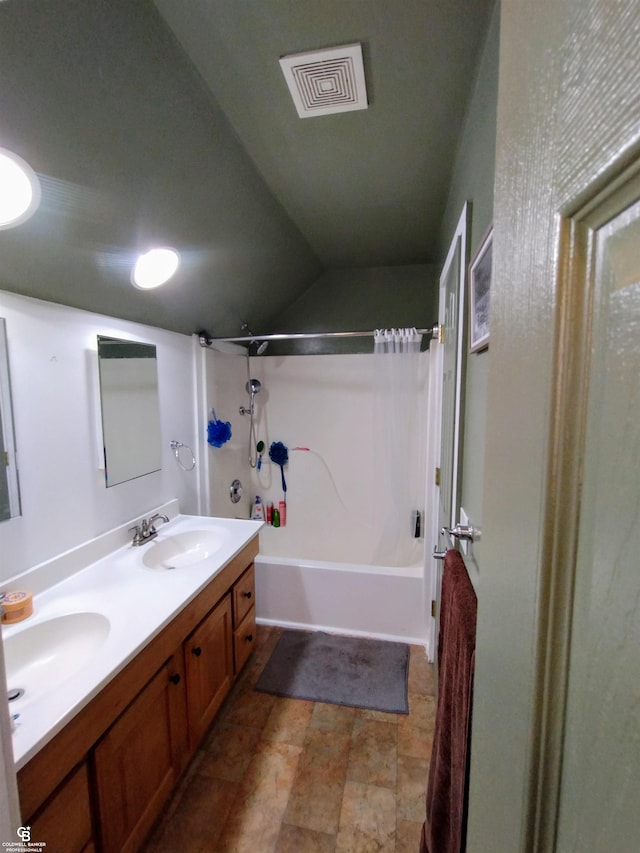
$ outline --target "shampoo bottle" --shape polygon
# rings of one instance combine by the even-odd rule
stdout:
[[[252,520],[264,520],[264,515],[263,508],[260,496],[256,496],[253,509],[252,516]]]

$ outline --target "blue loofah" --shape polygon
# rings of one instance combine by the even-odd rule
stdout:
[[[279,465],[281,469],[282,485],[283,490],[286,494],[287,489],[284,474],[283,466],[287,464],[288,460],[288,448],[281,442],[274,442],[270,445],[269,456],[273,463]]]
[[[231,438],[231,424],[228,422],[224,422],[216,419],[208,421],[207,438],[209,444],[214,447],[220,447]]]

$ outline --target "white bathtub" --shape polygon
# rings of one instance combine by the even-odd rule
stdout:
[[[427,645],[427,617],[423,564],[407,567],[391,567],[350,564],[258,555],[255,561],[256,591],[256,616],[259,623],[400,641]]]

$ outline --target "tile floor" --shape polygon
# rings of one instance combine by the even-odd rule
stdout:
[[[144,853],[338,853],[417,853],[425,808],[425,796],[435,713],[432,666],[428,663],[423,646],[411,646],[409,685],[409,715],[389,714],[308,701],[280,698],[257,692],[253,687],[282,630],[258,625],[256,650],[231,692],[150,841]]]

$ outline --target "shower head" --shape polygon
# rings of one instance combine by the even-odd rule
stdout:
[[[251,378],[245,385],[246,390],[252,397],[259,393],[261,389],[261,383],[259,380]]]
[[[247,350],[249,354],[251,346],[255,346],[256,350],[255,351],[256,355],[262,355],[268,347],[268,341],[261,341],[258,339],[250,340]],[[254,337],[253,333],[245,321],[241,326],[241,330],[247,335],[252,338]]]

